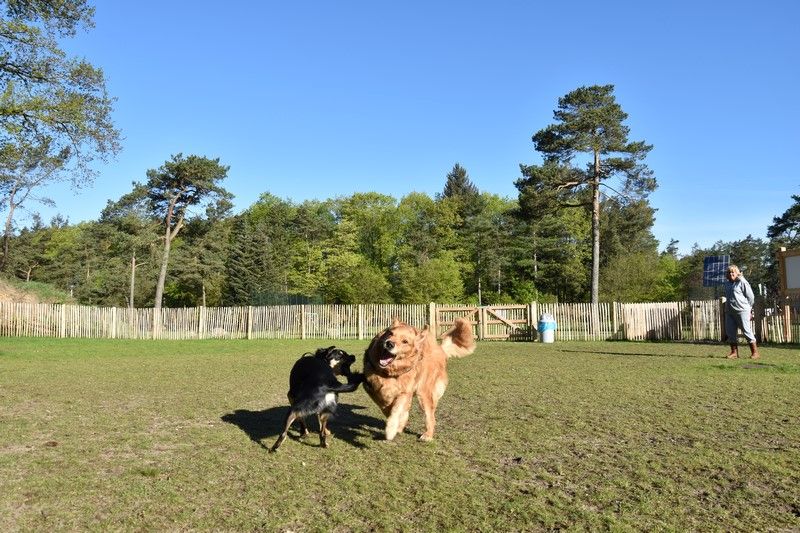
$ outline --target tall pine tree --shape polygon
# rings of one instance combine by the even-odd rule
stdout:
[[[520,166],[523,177],[516,184],[520,192],[520,204],[531,203],[534,209],[555,210],[569,206],[586,208],[591,215],[592,227],[592,256],[591,301],[596,304],[599,299],[601,185],[611,195],[620,195],[629,199],[643,199],[657,187],[650,170],[642,161],[652,147],[641,141],[632,142],[628,140],[629,129],[624,123],[627,117],[613,95],[614,85],[595,86],[577,88],[558,100],[558,109],[553,112],[556,122],[537,132],[532,139],[538,152],[544,156],[543,165]],[[613,187],[607,183],[613,178],[620,178],[620,184]],[[588,160],[575,161],[581,153]]]

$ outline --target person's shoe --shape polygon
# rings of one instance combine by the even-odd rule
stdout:
[[[734,359],[738,358],[738,353],[734,352],[732,352],[726,357],[729,359]]]
[[[750,348],[751,354],[750,358],[755,360],[760,358],[760,354],[758,351],[757,346],[755,342],[749,344]]]

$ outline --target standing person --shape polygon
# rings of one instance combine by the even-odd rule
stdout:
[[[732,359],[738,358],[738,329],[741,329],[749,344],[751,352],[751,359],[758,359],[760,355],[757,348],[756,340],[750,325],[754,300],[754,294],[750,285],[736,265],[730,265],[726,274],[727,280],[724,285],[726,299],[725,312],[725,324],[726,334],[731,350],[727,358]]]

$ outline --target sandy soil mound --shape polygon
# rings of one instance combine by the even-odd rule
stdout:
[[[40,301],[36,295],[22,291],[11,286],[4,280],[0,278],[0,301],[8,301],[24,303],[39,303]]]

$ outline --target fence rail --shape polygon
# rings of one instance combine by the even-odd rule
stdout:
[[[600,304],[534,303],[521,305],[461,306],[434,304],[392,305],[290,305],[247,307],[136,309],[71,305],[0,302],[0,336],[81,338],[156,339],[368,339],[387,326],[396,318],[418,327],[430,324],[439,335],[447,330],[457,317],[465,317],[472,321],[475,335],[484,340],[535,340],[538,316],[551,314],[556,322],[555,340],[636,340],[721,341],[724,334],[722,303],[718,300],[626,304],[613,302]],[[800,342],[800,302],[766,308],[762,303],[756,306],[755,331],[760,340],[777,343]]]

